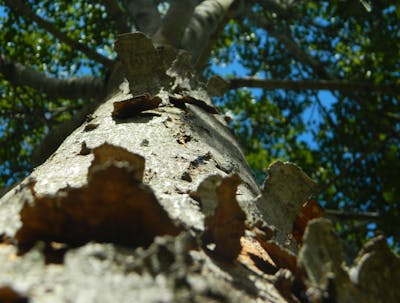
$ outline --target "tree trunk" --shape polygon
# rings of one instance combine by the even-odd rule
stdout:
[[[329,222],[324,219],[312,219],[302,241],[304,226],[310,218],[321,216],[320,209],[314,215],[305,204],[315,185],[296,165],[279,162],[272,165],[262,190],[258,187],[252,176],[241,149],[208,97],[205,87],[190,68],[191,59],[186,54],[167,48],[154,48],[149,39],[139,33],[121,36],[117,46],[127,80],[118,81],[123,78],[119,67],[114,73],[107,98],[87,120],[69,136],[53,155],[18,186],[0,199],[0,232],[3,236],[3,243],[0,247],[0,302],[155,302],[398,302],[399,291],[392,283],[400,280],[399,259],[389,251],[384,238],[373,239],[350,268],[344,264],[339,242],[334,236]]]

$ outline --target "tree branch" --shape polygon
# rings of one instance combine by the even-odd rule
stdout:
[[[181,41],[185,30],[190,20],[194,10],[199,0],[187,0],[183,1],[179,0],[171,0],[169,9],[163,20],[162,25],[158,30],[153,37],[153,42],[160,44],[168,44],[178,48],[181,46]]]
[[[298,61],[302,62],[305,66],[309,66],[313,71],[315,75],[322,79],[326,79],[327,80],[332,78],[322,65],[308,54],[304,51],[300,49],[293,39],[286,34],[289,32],[281,28],[278,30],[275,29],[272,24],[268,22],[265,18],[261,18],[256,14],[248,10],[247,15],[249,19],[272,35],[283,44],[284,44],[286,48]]]
[[[108,15],[110,19],[114,21],[119,34],[130,32],[130,27],[125,13],[121,8],[119,4],[116,0],[101,0],[101,2],[105,7]]]
[[[153,0],[122,0],[124,6],[129,14],[135,25],[136,29],[144,33],[149,36],[152,36],[160,27],[162,22],[160,14],[157,7],[157,1]]]
[[[204,48],[206,48],[211,35],[212,35],[226,14],[230,6],[233,4],[234,0],[205,0],[196,7],[189,24],[185,31],[182,43],[183,48],[189,51],[192,55],[194,63],[196,62],[201,54]]]
[[[373,91],[388,94],[400,94],[400,86],[392,84],[377,84],[369,82],[341,80],[277,80],[250,78],[238,78],[227,80],[229,84],[229,89],[236,89],[242,87],[246,87],[261,88],[267,90],[279,89],[290,90],[328,90],[335,91],[333,90],[344,91]]]
[[[332,178],[323,184],[319,185],[319,188],[315,191],[314,196],[318,196],[323,193],[328,189],[340,179],[346,176],[351,172],[351,168],[362,165],[362,161],[368,157],[371,154],[375,152],[382,153],[388,141],[392,138],[399,135],[392,131],[388,135],[385,140],[381,141],[377,140],[371,140],[374,142],[379,142],[376,148],[372,145],[362,153],[360,157],[357,158],[350,163],[340,169],[338,173]]]
[[[99,78],[82,78],[60,79],[49,77],[42,73],[18,63],[11,61],[0,54],[0,71],[8,81],[15,85],[26,85],[39,90],[47,94],[52,97],[57,97],[62,98],[73,99],[84,98],[82,99],[99,98],[105,95],[105,84],[103,79]]]
[[[21,0],[5,0],[6,4],[11,8],[24,15],[36,23],[41,27],[50,33],[56,38],[68,45],[72,48],[76,50],[80,51],[90,58],[100,63],[109,68],[113,67],[114,61],[107,58],[101,55],[95,51],[89,48],[85,45],[80,43],[73,39],[69,38],[66,34],[55,28],[54,24],[43,19],[37,15]]]
[[[235,1],[229,8],[224,17],[212,34],[209,39],[207,43],[206,47],[204,47],[201,54],[200,54],[196,63],[196,69],[201,72],[206,65],[209,59],[213,46],[219,38],[224,30],[228,22],[242,13],[244,6],[243,1]]]
[[[377,221],[380,217],[378,213],[376,212],[353,212],[341,210],[325,209],[325,214],[326,212],[327,217],[329,217],[341,220],[350,220],[369,221]]]

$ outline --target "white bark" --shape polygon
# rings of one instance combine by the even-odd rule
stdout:
[[[180,48],[183,35],[187,25],[192,16],[195,7],[199,0],[171,0],[169,9],[162,22],[162,26],[158,30],[153,37],[153,41],[157,44],[168,44],[176,48]]]
[[[195,63],[203,50],[207,45],[209,38],[216,29],[218,25],[221,21],[234,1],[232,0],[205,0],[196,7],[190,22],[184,34],[181,46],[192,54],[193,60]]]
[[[157,1],[153,0],[123,0],[123,3],[127,10],[127,12],[134,23],[136,27],[136,30],[140,31],[150,36],[154,34],[158,29],[161,25],[162,22],[160,14],[157,7]]]

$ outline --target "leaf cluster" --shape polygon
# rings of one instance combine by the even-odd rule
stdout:
[[[400,190],[397,183],[400,178],[400,120],[398,95],[386,95],[372,91],[339,92],[335,91],[264,91],[257,89],[233,91],[217,102],[223,109],[231,113],[232,120],[231,125],[244,147],[250,164],[260,181],[265,177],[267,165],[277,159],[296,162],[321,185],[315,194],[322,205],[328,209],[348,211],[358,213],[371,212],[379,215],[378,219],[365,220],[361,219],[342,220],[336,218],[338,232],[358,245],[374,234],[382,232],[389,236],[393,245],[399,249],[400,229],[395,222],[399,218]],[[217,71],[226,69],[228,77],[236,77],[228,71],[243,69],[247,75],[270,79],[336,79],[366,81],[373,83],[389,83],[399,86],[400,52],[399,28],[400,6],[396,1],[374,1],[369,7],[367,1],[297,1],[287,9],[285,16],[280,15],[261,5],[252,10],[251,16],[244,14],[241,21],[230,22],[213,50],[214,60],[218,66]]]
[[[47,132],[55,125],[69,118],[89,100],[71,100],[52,98],[41,92],[28,87],[14,86],[7,82],[0,73],[0,185],[6,186],[15,182],[27,175],[32,168],[30,159],[32,152]],[[53,77],[64,79],[86,75],[102,75],[106,71],[104,67],[67,44],[51,35],[48,31],[17,11],[9,8],[0,0],[0,54],[14,61]],[[94,1],[42,1],[34,0],[25,2],[38,16],[52,24],[52,26],[72,39],[86,45],[102,54],[112,56],[111,49],[116,32],[113,22],[107,20],[104,6]]]

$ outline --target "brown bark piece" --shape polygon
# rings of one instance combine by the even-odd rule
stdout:
[[[155,236],[164,234],[177,235],[180,230],[170,219],[165,211],[159,204],[151,188],[140,181],[143,175],[144,161],[140,156],[132,154],[122,148],[104,145],[94,150],[95,158],[89,170],[88,185],[80,188],[64,188],[54,195],[47,195],[35,198],[33,205],[26,203],[20,213],[22,226],[17,232],[15,237],[20,244],[30,245],[39,240],[50,242],[54,241],[68,244],[75,246],[91,241],[108,242],[117,243],[135,247],[149,245],[153,240]]]
[[[114,109],[111,116],[115,119],[124,119],[136,116],[138,114],[144,111],[149,110],[156,108],[161,104],[162,100],[157,96],[153,97],[147,94],[139,96],[122,101],[114,102]]]
[[[322,207],[321,207],[316,200],[310,200],[302,205],[300,211],[295,219],[293,227],[292,234],[296,241],[297,241],[298,245],[302,245],[302,238],[306,228],[307,224],[310,220],[324,216],[324,211]]]
[[[2,286],[4,287],[0,287],[0,302],[5,303],[27,303],[28,301],[28,299],[24,296],[12,288],[7,286]]]
[[[215,187],[217,202],[213,213],[205,219],[206,231],[204,235],[206,242],[215,244],[215,248],[214,253],[228,261],[236,259],[241,250],[240,238],[244,235],[246,215],[239,205],[236,199],[236,194],[237,186],[242,182],[238,175],[233,175],[233,176],[222,179],[219,185]]]

